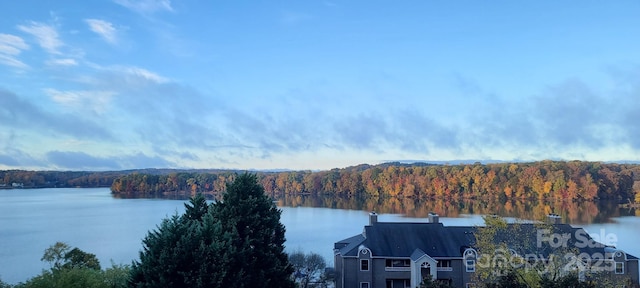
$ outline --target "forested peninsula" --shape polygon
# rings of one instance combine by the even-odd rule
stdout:
[[[325,171],[303,171],[255,172],[266,193],[274,197],[286,195],[311,195],[363,197],[391,197],[425,199],[433,198],[450,199],[526,199],[574,201],[590,201],[603,199],[640,202],[640,165],[577,161],[540,161],[525,163],[465,164],[447,165],[419,163],[405,164],[396,162],[376,165],[361,165]],[[20,170],[0,171],[0,188],[93,187],[110,187],[114,196],[124,198],[185,198],[202,192],[212,198],[224,191],[227,183],[234,180],[239,171],[233,170],[195,170],[145,169],[123,171],[89,172],[26,171]]]
[[[362,165],[326,171],[316,171],[258,172],[258,180],[268,194],[273,196],[306,194],[319,195],[379,197],[466,199],[537,199],[589,201],[603,199],[633,200],[640,188],[640,165],[574,161],[541,161],[528,163],[469,164],[449,165],[387,163],[378,165]],[[201,173],[178,172],[165,174],[132,173],[115,179],[111,188],[113,194],[123,197],[160,197],[164,195],[183,195],[187,196],[202,193],[215,196],[223,191],[227,182],[234,180],[236,174],[232,171]]]

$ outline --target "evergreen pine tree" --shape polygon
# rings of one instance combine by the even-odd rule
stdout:
[[[235,231],[237,235],[232,244],[235,251],[226,259],[230,260],[225,280],[225,287],[295,287],[291,277],[294,268],[289,264],[287,255],[284,251],[285,228],[280,222],[280,211],[273,202],[265,195],[263,187],[257,183],[257,175],[245,173],[237,177],[234,182],[227,186],[227,190],[223,197],[223,201],[215,204],[213,211],[216,218],[220,219],[224,231]]]
[[[154,231],[150,231],[143,241],[143,249],[140,253],[140,260],[132,263],[130,287],[288,287],[295,287],[290,277],[293,270],[284,252],[285,232],[284,226],[280,222],[280,212],[272,201],[266,196],[255,175],[243,174],[228,186],[222,201],[208,206],[203,195],[194,196],[186,206],[185,213],[181,216],[176,215],[163,221]]]
[[[223,255],[232,251],[231,242],[224,239],[231,239],[230,233],[222,231],[222,227],[218,220],[208,213],[210,208],[201,194],[191,198],[189,203],[185,205],[185,213],[181,216],[176,215],[163,221],[157,230],[149,232],[143,240],[143,249],[140,253],[140,260],[132,264],[130,287],[220,287],[222,276],[226,274],[225,268],[226,264]]]

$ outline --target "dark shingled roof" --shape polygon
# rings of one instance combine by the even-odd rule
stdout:
[[[366,237],[358,238],[352,237],[341,241],[337,243],[350,243],[340,248],[336,246],[343,256],[357,256],[358,248],[361,244],[371,250],[372,255],[379,256],[402,257],[410,257],[413,252],[418,248],[433,257],[461,257],[465,247],[469,247],[474,241],[472,231],[476,229],[473,227],[446,227],[439,223],[390,223],[378,222],[371,226],[365,226],[364,234]]]
[[[371,250],[373,256],[410,258],[417,248],[432,257],[443,258],[461,258],[465,249],[475,245],[474,233],[478,227],[468,226],[445,226],[441,223],[413,223],[391,222],[377,222],[370,226],[366,226],[363,233],[335,243],[334,248],[343,256],[357,256],[359,247],[363,246]],[[582,228],[575,228],[568,224],[558,224],[542,226],[534,223],[517,223],[509,224],[506,230],[496,235],[495,240],[504,243],[520,255],[533,254],[547,258],[549,254],[561,252],[565,253],[575,249],[578,253],[587,252],[590,256],[597,252],[604,256],[606,246],[593,240]],[[538,234],[541,229],[550,229],[543,232],[544,238],[553,235],[568,235],[567,245],[563,247],[552,247],[549,241],[541,241],[541,245],[538,245]],[[634,256],[627,254],[627,259],[638,259]]]

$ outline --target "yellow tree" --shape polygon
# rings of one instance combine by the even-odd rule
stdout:
[[[573,180],[569,180],[567,184],[566,195],[566,196],[565,200],[571,200],[576,198],[578,194],[578,185]]]

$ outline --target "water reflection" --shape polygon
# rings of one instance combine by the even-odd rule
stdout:
[[[403,214],[409,217],[421,218],[426,217],[429,212],[434,212],[446,217],[459,217],[465,214],[495,214],[506,217],[513,217],[523,219],[542,219],[550,213],[559,214],[566,223],[575,224],[608,223],[612,217],[631,216],[640,216],[640,212],[636,209],[620,208],[617,202],[611,201],[587,202],[548,202],[535,200],[531,201],[519,201],[515,200],[507,201],[459,200],[432,199],[428,200],[421,200],[406,198],[370,198],[348,197],[322,197],[307,195],[298,195],[294,196],[287,196],[277,199],[278,206],[291,207],[322,207],[327,208],[372,211],[385,214]]]

